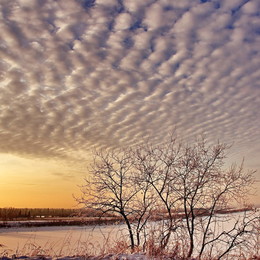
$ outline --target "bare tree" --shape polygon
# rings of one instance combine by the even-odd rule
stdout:
[[[148,212],[152,204],[148,192],[148,188],[149,184],[139,181],[138,172],[135,167],[133,155],[131,149],[124,149],[120,150],[100,151],[95,151],[93,163],[90,170],[90,175],[85,180],[86,184],[81,187],[82,193],[82,197],[78,199],[79,202],[84,204],[86,207],[98,210],[105,214],[106,213],[111,212],[122,217],[126,225],[128,230],[131,247],[133,249],[136,245],[140,245],[140,232],[144,229],[148,219],[150,216]]]
[[[162,228],[158,234],[159,247],[163,250],[173,244],[173,237],[179,239],[180,247],[187,250],[178,253],[185,258],[196,257],[200,258],[213,257],[219,259],[231,253],[234,249],[247,244],[247,235],[251,234],[257,218],[257,213],[252,216],[247,212],[243,217],[239,216],[231,211],[235,204],[244,200],[254,181],[254,171],[243,171],[243,162],[225,169],[226,151],[229,147],[225,144],[207,145],[205,139],[200,139],[189,146],[179,142],[171,135],[167,142],[157,145],[149,143],[130,149],[96,151],[89,177],[85,179],[87,184],[82,187],[83,197],[79,200],[87,206],[105,212],[112,212],[121,216],[127,226],[131,248],[141,245],[141,239],[145,250],[145,241],[149,234],[149,221],[155,212]],[[226,220],[230,222],[233,226],[225,227]]]
[[[201,139],[193,145],[188,145],[182,148],[179,164],[174,169],[175,181],[172,187],[172,191],[176,197],[180,198],[181,203],[184,213],[184,227],[188,235],[189,247],[186,257],[192,257],[195,248],[199,248],[198,257],[202,257],[206,248],[209,248],[223,240],[223,236],[227,240],[226,244],[230,245],[219,255],[226,255],[236,244],[237,239],[247,232],[246,228],[252,220],[245,221],[243,228],[236,229],[237,221],[230,230],[224,230],[219,233],[214,228],[220,222],[217,217],[217,213],[227,213],[230,208],[234,206],[236,202],[245,198],[253,181],[254,171],[244,172],[243,167],[243,162],[240,166],[232,165],[229,170],[223,168],[226,156],[225,152],[228,147],[227,145],[218,143],[217,145],[207,146],[205,140]],[[226,217],[228,215],[221,215]]]
[[[176,208],[177,202],[181,199],[172,192],[172,187],[174,186],[175,180],[174,170],[179,159],[180,153],[180,146],[176,143],[176,139],[170,136],[170,139],[165,143],[161,145],[153,145],[148,142],[147,144],[139,147],[135,150],[136,163],[136,167],[140,172],[140,176],[143,182],[148,183],[150,188],[157,198],[157,202],[154,206],[154,212],[156,209],[157,217],[158,219],[162,220],[162,229],[160,233],[160,245],[163,250],[166,247],[170,239],[171,233],[178,228],[178,223],[180,220],[176,214]]]
[[[240,166],[233,165],[228,169],[224,167],[226,156],[226,150],[231,147],[225,144],[207,145],[205,139],[202,138],[191,145],[186,145],[177,142],[171,135],[167,142],[160,145],[152,145],[148,144],[138,148],[135,154],[136,160],[138,164],[137,168],[142,172],[143,179],[148,182],[158,196],[157,204],[159,209],[158,214],[162,211],[165,225],[161,232],[160,241],[161,248],[164,249],[168,244],[173,233],[176,238],[179,238],[186,234],[186,239],[182,238],[189,246],[183,254],[183,256],[188,258],[195,254],[200,258],[206,255],[213,254],[212,250],[218,244],[222,244],[222,249],[217,254],[222,257],[230,252],[239,244],[246,242],[245,236],[249,231],[255,219],[255,215],[249,218],[248,213],[246,218],[234,222],[232,227],[221,229],[221,223],[231,219],[232,215],[227,214],[236,202],[240,202],[245,199],[254,181],[254,171],[243,171],[243,161]],[[224,213],[220,218],[217,213]],[[182,209],[183,214],[179,213]]]

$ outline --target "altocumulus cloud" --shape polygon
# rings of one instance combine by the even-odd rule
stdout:
[[[21,0],[0,0],[0,7],[0,141],[0,152],[42,157],[67,156],[74,152],[81,152],[93,147],[107,147],[137,144],[144,137],[152,135],[157,142],[174,128],[185,138],[204,133],[210,138],[237,142],[242,147],[248,146],[259,155],[256,140],[260,140],[259,95],[260,59],[259,55],[260,37],[259,0],[202,1],[178,0],[145,0],[141,1],[125,0],[41,0],[37,1]]]

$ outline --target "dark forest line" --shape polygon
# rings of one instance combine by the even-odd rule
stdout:
[[[97,217],[101,216],[101,213],[93,209],[78,209],[80,208],[75,209],[55,208],[21,208],[7,207],[5,208],[0,208],[0,221],[18,221],[27,220],[40,219],[61,218],[67,218],[83,216],[86,217]],[[111,214],[106,214],[107,217],[111,216]]]
[[[36,227],[59,226],[80,226],[84,225],[88,226],[95,225],[101,225],[118,224],[123,223],[123,219],[119,216],[115,216],[111,214],[106,214],[100,215],[100,213],[92,209],[63,209],[35,208],[0,208],[0,228],[23,227]],[[244,208],[240,208],[216,211],[215,214],[222,214],[242,212],[252,210],[252,207],[248,207]],[[159,221],[167,219],[167,214],[164,212],[154,212],[151,217],[150,221]],[[204,209],[197,209],[197,215],[204,216],[208,215],[208,211],[205,207]],[[184,218],[184,212],[180,211],[176,213],[176,218]]]

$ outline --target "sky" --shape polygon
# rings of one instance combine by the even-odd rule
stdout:
[[[260,4],[259,0],[84,0],[0,0],[0,207],[76,207],[77,203],[73,197],[79,194],[79,185],[83,184],[94,148],[114,148],[137,145],[148,137],[157,144],[174,129],[183,140],[191,140],[203,134],[211,142],[221,141],[233,145],[229,152],[229,161],[239,162],[245,157],[245,169],[257,170],[255,196],[251,198],[252,203],[260,204],[260,85]]]

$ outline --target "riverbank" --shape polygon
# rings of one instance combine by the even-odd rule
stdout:
[[[56,217],[54,218],[35,218],[27,220],[21,219],[23,220],[15,219],[17,220],[1,221],[0,219],[0,228],[25,227],[41,227],[64,226],[86,226],[107,225],[118,224],[123,223],[123,219],[120,217]],[[231,209],[223,211],[216,211],[215,214],[228,214],[249,211],[253,208],[241,208],[239,209]],[[167,215],[161,214],[155,214],[149,219],[152,221],[160,221],[164,219],[167,219]],[[207,209],[197,209],[197,213],[201,216],[207,216],[208,214]],[[184,218],[184,213],[182,212],[176,212],[176,218]]]
[[[167,256],[163,256],[157,257],[147,256],[144,254],[138,253],[134,253],[136,254],[109,254],[101,256],[71,256],[73,257],[68,256],[55,258],[46,256],[37,256],[31,257],[23,256],[17,257],[13,256],[12,258],[8,257],[0,257],[0,260],[11,260],[15,259],[26,260],[152,260],[174,260],[176,259]]]
[[[147,256],[143,254],[137,253],[133,254],[109,254],[101,256],[73,256],[71,257],[69,256],[54,258],[46,256],[37,256],[31,257],[23,256],[17,257],[13,256],[12,258],[8,257],[0,257],[0,260],[11,260],[15,259],[26,260],[152,260],[150,259],[157,260],[162,260],[160,259],[169,260],[174,260],[173,258],[165,257],[167,256],[163,257],[161,256],[160,258],[156,257]]]
[[[118,224],[123,220],[120,218],[101,218],[97,217],[87,218],[82,218],[72,217],[70,218],[54,218],[38,219],[26,220],[4,221],[0,222],[0,228],[4,228],[23,227],[45,227],[50,226],[48,227],[57,226],[83,226],[104,225]]]

